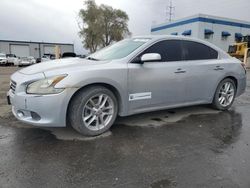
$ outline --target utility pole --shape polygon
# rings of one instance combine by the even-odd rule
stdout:
[[[172,0],[170,0],[169,3],[169,4],[166,9],[166,13],[167,19],[170,23],[173,19],[175,7],[173,5]]]

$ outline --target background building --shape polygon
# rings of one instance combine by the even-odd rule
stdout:
[[[32,56],[36,58],[40,58],[41,57],[45,54],[55,54],[55,46],[58,46],[60,50],[60,51],[62,55],[64,52],[74,52],[74,44],[56,43],[36,42],[20,41],[0,40],[0,53],[10,54],[14,54],[18,57],[25,57]]]
[[[238,20],[219,17],[211,16],[209,15],[199,14],[193,16],[174,21],[153,26],[151,30],[151,34],[157,34],[180,35],[189,36],[201,39],[206,40],[212,43],[226,51],[228,50],[229,45],[233,44],[236,40],[240,40],[242,36],[250,35],[250,22],[242,21]]]

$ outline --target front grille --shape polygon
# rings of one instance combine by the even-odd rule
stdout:
[[[12,80],[11,79],[10,86],[10,90],[11,90],[13,94],[15,94],[16,86],[16,82]]]

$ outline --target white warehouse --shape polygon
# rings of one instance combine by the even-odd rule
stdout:
[[[41,42],[21,41],[1,40],[0,41],[0,53],[10,54],[14,54],[18,57],[25,57],[32,56],[36,58],[40,58],[45,54],[55,54],[55,46],[58,46],[62,55],[63,53],[68,52],[74,52],[74,46],[73,44],[63,43],[53,43]]]
[[[171,22],[169,22],[153,26],[151,29],[151,34],[160,35],[180,35],[189,36],[197,38],[208,41],[212,43],[226,51],[228,51],[228,47],[237,41],[241,40],[242,36],[250,35],[250,22],[232,19],[225,18],[202,14],[195,15]]]

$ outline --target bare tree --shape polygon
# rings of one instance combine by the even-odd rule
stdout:
[[[86,0],[85,3],[85,8],[80,10],[79,14],[80,20],[79,26],[80,30],[79,34],[83,39],[83,43],[85,48],[90,50],[91,53],[95,52],[99,48],[104,47],[111,44],[112,42],[122,40],[125,36],[130,35],[128,27],[128,19],[129,21],[128,15],[124,11],[117,9],[113,9],[111,6],[103,5],[98,6],[94,0]]]

